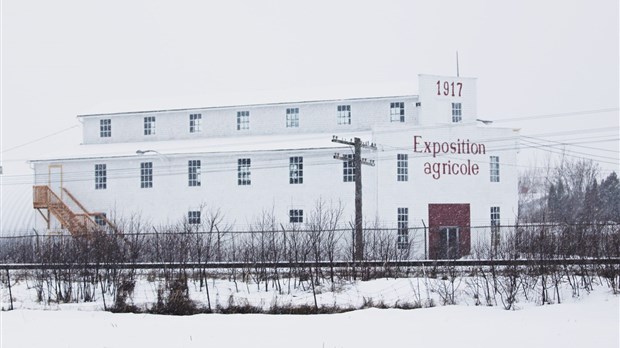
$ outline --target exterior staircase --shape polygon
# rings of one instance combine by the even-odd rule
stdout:
[[[104,213],[89,213],[79,201],[66,189],[62,188],[63,192],[83,211],[78,213],[73,211],[66,202],[64,202],[48,185],[38,185],[33,187],[33,207],[38,210],[45,220],[50,228],[50,224],[51,216],[53,216],[59,221],[63,228],[67,230],[74,236],[81,236],[90,234],[92,230],[103,228],[94,221],[94,217],[100,217],[105,223],[116,231],[112,223],[107,220]],[[41,210],[47,210],[46,214]]]

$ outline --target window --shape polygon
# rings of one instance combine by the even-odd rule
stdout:
[[[100,122],[100,137],[111,137],[112,128],[111,125],[111,119],[101,119]]]
[[[297,108],[287,108],[286,111],[286,126],[289,128],[295,128],[299,127],[299,109]]]
[[[344,157],[348,159],[347,160],[343,162],[343,181],[346,182],[355,182],[355,164],[353,158],[354,156],[351,154],[345,154]]]
[[[338,105],[337,108],[337,121],[338,125],[351,124],[351,111],[350,105]]]
[[[461,103],[452,103],[452,122],[454,123],[458,123],[462,121]]]
[[[500,207],[491,207],[490,210],[491,233],[491,241],[493,249],[496,250],[499,245],[500,239]]]
[[[199,160],[189,160],[188,163],[188,186],[192,187],[201,186],[201,161]]]
[[[144,117],[144,135],[154,135],[155,133],[155,122],[156,120],[154,116],[147,116],[149,117]]]
[[[408,154],[397,154],[397,181],[408,181]]]
[[[390,104],[390,121],[393,122],[405,122],[405,115],[404,102],[393,102],[391,103]]]
[[[106,214],[104,213],[98,213],[98,214],[94,216],[94,220],[97,225],[101,226],[105,226],[106,224]]]
[[[249,129],[249,111],[241,111],[237,112],[237,130],[242,130]]]
[[[107,188],[107,171],[106,164],[95,164],[95,188],[96,190],[105,189]]]
[[[289,211],[289,222],[292,223],[303,223],[303,210],[301,209],[292,209],[290,210]]]
[[[153,186],[153,166],[152,162],[143,162],[140,164],[141,170],[141,188],[152,188]]]
[[[490,156],[490,181],[493,182],[499,182],[500,180],[500,176],[499,157],[497,156]]]
[[[397,208],[397,222],[398,226],[397,247],[399,249],[409,249],[408,232],[408,208]]]
[[[189,211],[188,214],[188,223],[191,224],[196,225],[201,223],[201,211]]]
[[[289,180],[290,184],[303,184],[303,157],[297,156],[299,157],[290,157],[289,168]]]
[[[251,185],[251,179],[250,175],[251,175],[250,169],[251,163],[251,159],[249,158],[240,158],[242,159],[238,159],[238,185]]]
[[[198,133],[202,131],[201,125],[201,121],[202,119],[201,114],[190,114],[189,117],[189,132],[192,133]]]

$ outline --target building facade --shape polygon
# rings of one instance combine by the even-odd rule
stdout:
[[[471,226],[494,226],[513,224],[517,214],[517,170],[518,134],[514,129],[489,127],[477,121],[476,100],[476,78],[419,75],[419,95],[352,99],[84,115],[77,116],[83,126],[83,143],[70,155],[31,161],[35,174],[35,206],[40,212],[38,225],[50,231],[70,231],[84,225],[70,223],[66,217],[72,213],[79,218],[104,224],[114,219],[137,217],[153,226],[176,223],[183,220],[190,224],[201,224],[207,215],[216,211],[233,230],[245,230],[268,213],[284,224],[303,228],[320,205],[342,211],[341,226],[348,227],[355,214],[355,167],[352,161],[353,148],[334,139],[349,141],[357,137],[366,144],[361,153],[373,166],[362,166],[364,224],[396,229],[398,243],[424,245],[413,252],[412,257],[453,258],[467,255],[473,242],[491,241],[490,229],[472,229]],[[417,227],[428,227],[428,233],[413,236],[408,232]],[[51,200],[61,201],[67,213],[49,204]]]

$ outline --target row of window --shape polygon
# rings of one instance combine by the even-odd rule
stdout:
[[[289,184],[303,184],[304,174],[304,165],[302,156],[289,157]],[[237,173],[238,185],[243,186],[251,185],[251,158],[239,158],[237,161]],[[201,160],[188,160],[188,186],[193,187],[201,186]],[[142,162],[140,165],[140,182],[141,188],[153,188],[153,162]],[[396,177],[397,181],[402,182],[408,181],[408,154],[397,154],[397,166]],[[107,164],[95,164],[94,172],[95,176],[95,189],[99,190],[107,188]],[[349,160],[343,161],[343,182],[355,182],[356,172],[352,154],[348,154],[344,156]],[[490,156],[490,182],[500,182],[499,169],[499,156]]]
[[[409,219],[409,211],[407,207],[397,207],[397,248],[403,250],[409,248],[409,227],[408,223]],[[498,243],[500,238],[499,234],[500,220],[500,207],[494,206],[490,208],[490,220],[492,231],[492,246]],[[304,213],[303,209],[289,209],[289,223],[304,223]],[[191,224],[201,224],[201,211],[188,211],[188,222]],[[455,238],[457,238],[456,233],[458,229],[454,229]]]
[[[405,122],[405,106],[404,102],[392,102],[390,105],[390,122]],[[351,105],[338,105],[336,109],[336,117],[338,125],[351,125]],[[299,108],[286,108],[286,128],[298,128],[300,125],[300,115]],[[189,133],[198,133],[202,132],[202,113],[189,114]],[[250,128],[250,111],[237,111],[237,115],[236,119],[237,125],[237,130],[246,130]],[[144,135],[156,135],[156,116],[145,116],[143,126]],[[112,136],[112,123],[111,119],[100,119],[100,137],[104,138]]]

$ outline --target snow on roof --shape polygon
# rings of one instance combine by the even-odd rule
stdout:
[[[332,142],[332,135],[327,133],[319,133],[317,134],[271,135],[236,137],[200,138],[192,139],[121,143],[78,145],[69,150],[65,149],[61,152],[48,152],[45,156],[29,162],[47,162],[57,160],[71,160],[91,158],[128,157],[137,155],[137,151],[143,151],[158,152],[163,155],[177,155],[199,153],[222,153],[272,151],[339,148],[348,146]],[[371,131],[344,134],[338,133],[340,139],[351,139],[358,137],[369,140],[372,136]]]

